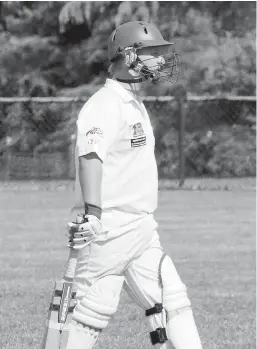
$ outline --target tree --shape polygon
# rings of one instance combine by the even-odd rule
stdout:
[[[0,23],[4,31],[7,31],[7,25],[5,17],[3,10],[3,2],[0,2]]]

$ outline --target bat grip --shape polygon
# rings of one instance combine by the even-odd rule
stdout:
[[[64,279],[73,279],[75,275],[76,267],[77,263],[78,251],[71,248],[70,247],[70,252],[68,261],[65,273],[64,274]]]

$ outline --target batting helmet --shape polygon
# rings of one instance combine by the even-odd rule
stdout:
[[[111,35],[109,39],[108,50],[108,57],[110,62],[114,62],[120,55],[120,53],[124,48],[129,47],[142,48],[146,47],[167,46],[174,44],[164,40],[163,36],[160,32],[153,24],[145,22],[139,21],[132,21],[121,25],[114,30]]]

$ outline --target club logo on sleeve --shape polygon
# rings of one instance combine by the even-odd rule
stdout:
[[[137,123],[131,126],[132,130],[132,134],[131,145],[132,149],[134,147],[138,147],[146,145],[146,136],[144,132],[144,130],[141,123]]]
[[[98,135],[102,137],[103,137],[103,132],[100,128],[94,127],[86,133],[86,136],[93,135]]]
[[[94,127],[93,128],[89,130],[86,134],[87,139],[87,143],[90,145],[97,145],[101,143],[103,139],[103,132],[100,128]]]

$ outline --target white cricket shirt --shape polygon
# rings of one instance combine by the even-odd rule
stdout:
[[[109,237],[116,236],[134,229],[155,229],[157,225],[154,219],[153,214],[157,206],[158,182],[157,166],[154,151],[155,141],[149,117],[142,101],[137,101],[132,94],[124,88],[115,80],[107,79],[105,85],[89,99],[80,112],[77,121],[76,164],[76,203],[74,207],[75,211],[84,212],[84,206],[78,176],[78,157],[95,152],[103,162],[103,173],[101,191],[102,224]]]

